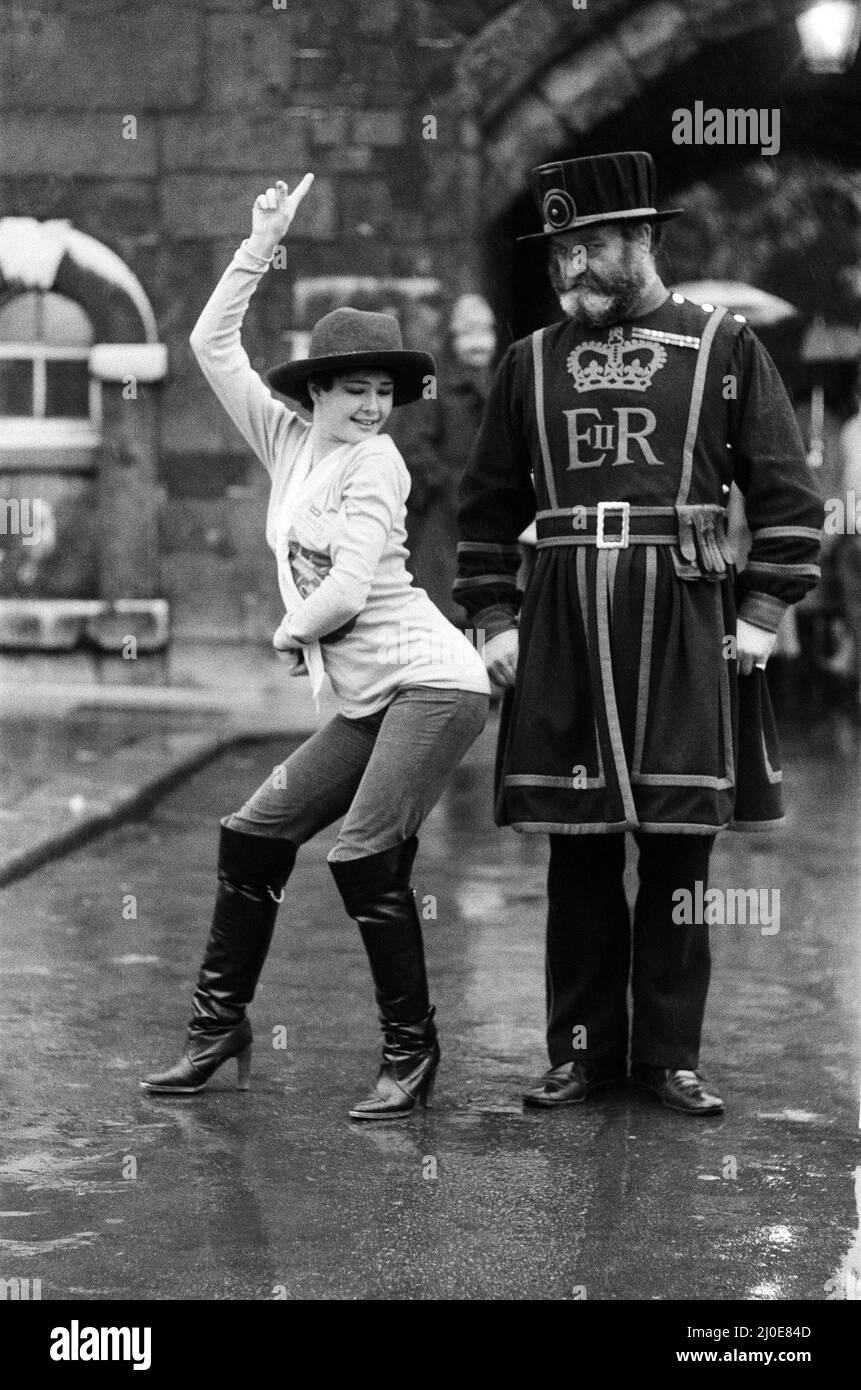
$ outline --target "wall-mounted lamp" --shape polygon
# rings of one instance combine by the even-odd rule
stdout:
[[[861,4],[848,0],[825,0],[796,17],[796,21],[805,60],[810,71],[817,73],[841,73],[847,71],[854,61],[861,37]]]

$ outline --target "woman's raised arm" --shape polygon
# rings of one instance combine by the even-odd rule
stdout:
[[[236,426],[271,474],[284,435],[293,427],[305,428],[297,415],[275,397],[252,366],[241,343],[240,330],[250,298],[270,264],[278,241],[284,236],[301,201],[313,181],[313,175],[307,174],[291,195],[283,180],[256,198],[252,209],[252,235],[240,246],[204,308],[189,338],[190,344],[203,374]]]

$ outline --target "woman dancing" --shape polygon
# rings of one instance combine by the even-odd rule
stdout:
[[[314,325],[308,358],[276,367],[267,377],[274,389],[304,403],[312,412],[311,424],[274,397],[250,364],[239,337],[246,307],[314,178],[308,173],[291,194],[281,180],[254,201],[251,236],[240,245],[189,338],[205,377],[272,477],[265,538],[275,554],[286,615],[273,640],[295,671],[308,669],[315,696],[326,671],[338,702],[338,714],[294,752],[237,812],[221,820],[215,911],[194,996],[184,1053],[177,1065],[140,1082],[147,1091],[185,1095],[199,1091],[220,1065],[236,1056],[240,1089],[248,1089],[252,1035],[248,1014],[298,847],[341,816],[345,819],[327,859],[348,913],[358,924],[369,960],[383,1033],[382,1063],[373,1093],[348,1112],[356,1120],[398,1119],[429,1100],[440,1054],[427,985],[421,928],[410,881],[420,825],[487,719],[489,683],[481,658],[465,637],[446,621],[406,571],[405,510],[410,475],[392,439],[380,433],[394,406],[419,399],[436,366],[428,353],[403,350],[397,321],[389,315],[337,308]]]

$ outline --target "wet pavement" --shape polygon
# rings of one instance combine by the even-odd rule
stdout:
[[[0,724],[0,810],[9,811],[19,808],[23,801],[61,775],[78,774],[83,779],[94,766],[147,735],[169,736],[181,730],[203,732],[211,728],[211,719],[202,713],[150,712],[143,716],[139,710],[105,709],[78,706],[60,721],[24,713],[5,717]]]
[[[414,882],[425,912],[429,968],[442,1031],[443,1059],[432,1110],[400,1124],[356,1125],[345,1114],[375,1074],[377,1034],[368,973],[355,927],[347,921],[324,861],[333,832],[322,834],[301,853],[253,1012],[256,1040],[251,1092],[237,1093],[230,1064],[196,1097],[177,1101],[142,1094],[137,1076],[177,1055],[212,899],[217,818],[240,802],[291,746],[284,740],[234,748],[168,794],[147,819],[127,823],[0,892],[3,1062],[0,1071],[0,1277],[41,1279],[42,1299],[363,1299],[818,1300],[861,1297],[861,1058],[858,828],[861,770],[858,739],[846,725],[785,735],[790,825],[777,836],[724,836],[715,854],[714,885],[781,888],[779,932],[752,925],[713,927],[714,971],[704,1050],[704,1067],[728,1101],[726,1116],[698,1123],[621,1089],[556,1115],[522,1110],[520,1089],[543,1070],[543,839],[495,830],[489,814],[494,729],[474,749],[425,827]]]
[[[128,660],[91,651],[0,655],[0,887],[15,880],[123,819],[144,813],[171,787],[237,740],[277,734],[307,735],[334,713],[333,694],[326,683],[316,709],[307,679],[291,680],[274,650],[266,643],[214,644],[177,639],[166,652]]]

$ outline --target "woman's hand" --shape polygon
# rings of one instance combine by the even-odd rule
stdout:
[[[288,675],[292,677],[307,674],[307,669],[301,644],[286,631],[290,621],[290,615],[287,614],[273,636],[273,644],[280,659],[288,665]]]
[[[282,619],[273,636],[272,642],[277,651],[282,652],[300,649],[301,645],[296,638],[292,636],[289,630],[292,620],[292,614],[288,612]]]
[[[252,210],[252,231],[249,243],[250,250],[267,259],[288,230],[302,201],[314,180],[313,173],[307,173],[291,194],[286,183],[280,180],[255,199]]]
[[[291,678],[309,674],[302,651],[291,650],[286,652],[279,652],[279,658],[288,665],[287,675]]]

